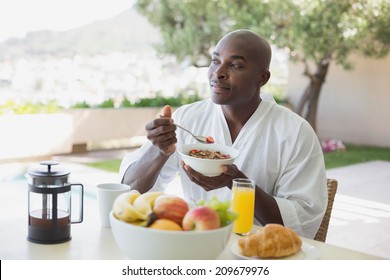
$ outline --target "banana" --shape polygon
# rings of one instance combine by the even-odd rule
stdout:
[[[147,227],[149,223],[149,221],[147,220],[137,220],[139,221],[131,222],[131,224],[138,226]]]
[[[139,196],[134,200],[133,205],[138,211],[146,215],[152,214],[154,202],[157,197],[164,194],[164,192],[146,192],[148,193],[144,193]]]
[[[131,223],[138,221],[143,221],[147,219],[147,215],[143,215],[145,214],[139,212],[130,204],[121,209],[123,210],[120,212],[115,213],[115,216],[119,219],[126,222]]]
[[[137,190],[132,190],[129,192],[130,196],[128,196],[128,202],[131,204],[133,204],[134,200],[139,196],[141,195],[139,191]]]
[[[138,191],[134,190],[130,191],[130,192],[119,195],[114,202],[113,207],[113,212],[115,216],[119,219],[130,223],[135,222],[140,220],[143,221],[148,219],[148,215],[145,214],[137,210],[133,205],[134,201],[141,195]]]

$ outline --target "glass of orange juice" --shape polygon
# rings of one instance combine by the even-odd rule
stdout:
[[[232,186],[232,194],[231,211],[235,212],[238,216],[234,223],[233,227],[233,231],[237,234],[242,235],[247,235],[251,232],[254,220],[254,214],[255,192],[255,185],[254,181],[249,179],[243,178],[233,179]]]

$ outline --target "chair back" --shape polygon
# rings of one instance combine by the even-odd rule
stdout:
[[[330,219],[333,207],[334,200],[336,193],[338,185],[338,181],[334,179],[327,179],[328,200],[328,202],[326,210],[320,226],[314,238],[314,240],[325,242],[326,240],[329,224]]]

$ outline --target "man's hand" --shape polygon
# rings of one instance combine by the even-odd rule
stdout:
[[[151,141],[154,146],[158,147],[161,153],[168,156],[174,153],[176,149],[175,145],[177,141],[175,130],[177,126],[173,125],[173,120],[171,117],[172,113],[171,112],[171,108],[169,105],[165,105],[160,116],[160,117],[146,124],[145,128],[147,136],[147,138]]]
[[[238,169],[236,165],[222,165],[221,170],[222,174],[218,176],[212,177],[208,177],[201,174],[194,170],[189,166],[184,163],[184,161],[181,161],[181,164],[185,172],[191,181],[200,186],[205,190],[208,191],[221,188],[226,186],[230,188],[232,184],[232,180],[236,178],[246,178],[246,176]]]

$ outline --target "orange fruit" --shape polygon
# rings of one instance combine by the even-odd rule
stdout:
[[[182,229],[180,225],[175,222],[171,220],[165,219],[158,219],[149,226],[149,228],[151,228],[163,230],[168,230],[181,231]]]

